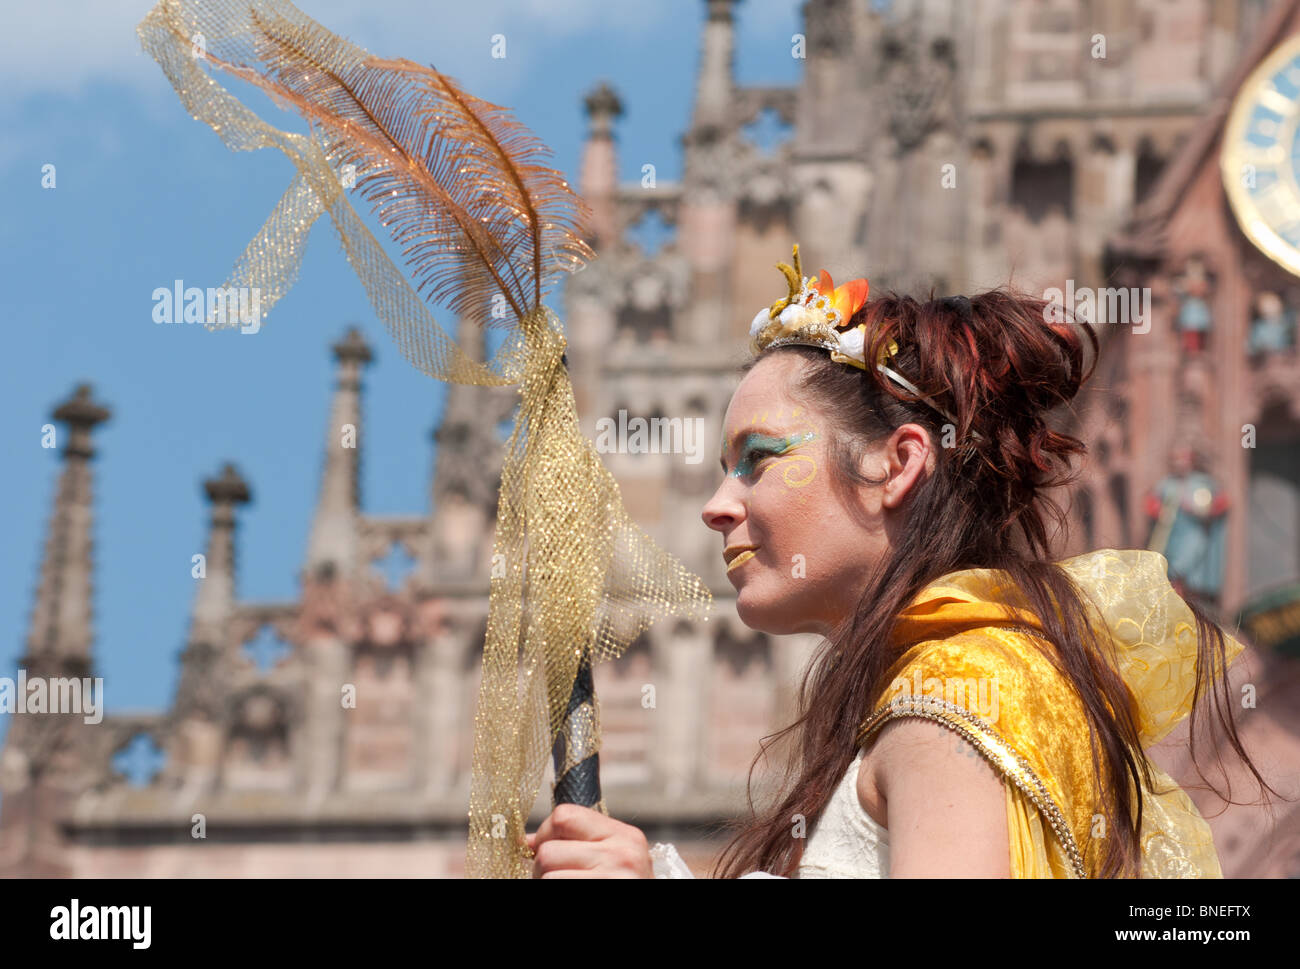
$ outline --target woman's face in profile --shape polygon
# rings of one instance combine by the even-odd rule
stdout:
[[[701,513],[704,524],[720,533],[730,580],[737,590],[737,612],[746,626],[776,635],[804,632],[826,635],[855,605],[869,569],[887,550],[879,488],[864,488],[861,495],[866,525],[849,515],[830,486],[833,469],[828,458],[829,419],[807,404],[790,398],[786,389],[797,376],[804,362],[793,354],[774,353],[764,358],[746,375],[733,396],[724,419],[721,459],[725,477]],[[887,462],[880,460],[867,469],[877,478]]]

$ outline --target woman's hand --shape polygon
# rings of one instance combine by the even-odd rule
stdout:
[[[653,878],[653,868],[647,840],[640,829],[618,821],[593,809],[573,804],[559,804],[534,833],[526,836],[526,843],[534,853],[534,878]]]

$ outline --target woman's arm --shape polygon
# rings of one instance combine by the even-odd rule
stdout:
[[[934,721],[907,716],[884,725],[876,739],[872,758],[877,789],[885,802],[890,843],[890,877],[1010,877],[1010,854],[1003,776],[960,734]]]

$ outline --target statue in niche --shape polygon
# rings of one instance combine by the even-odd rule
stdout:
[[[1180,334],[1183,351],[1189,355],[1199,354],[1206,349],[1212,318],[1209,302],[1210,282],[1202,263],[1196,259],[1190,259],[1183,275],[1174,280],[1174,288],[1178,297],[1177,328]]]
[[[1145,511],[1154,523],[1147,547],[1164,555],[1169,562],[1169,578],[1180,595],[1193,597],[1210,604],[1216,602],[1221,591],[1225,557],[1226,513],[1230,505],[1229,495],[1203,469],[1203,457],[1190,443],[1176,447],[1171,457],[1172,469],[1146,497]]]
[[[1249,356],[1265,355],[1293,348],[1295,344],[1295,313],[1285,306],[1282,299],[1276,292],[1266,290],[1258,293],[1254,301],[1254,312],[1249,333],[1247,351]]]

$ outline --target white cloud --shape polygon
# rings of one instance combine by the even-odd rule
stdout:
[[[329,29],[380,55],[408,58],[456,74],[455,64],[467,64],[467,52],[480,42],[486,58],[492,34],[505,33],[508,57],[499,65],[507,77],[520,84],[546,57],[535,40],[555,41],[585,33],[635,35],[660,18],[682,17],[694,36],[705,11],[699,0],[673,0],[669,3],[616,4],[603,0],[379,0],[367,4],[350,0],[298,0],[299,9]],[[74,94],[91,83],[112,81],[171,98],[157,65],[143,52],[134,28],[153,6],[152,0],[47,0],[41,3],[15,4],[6,13],[6,29],[0,33],[0,78],[10,103],[41,93]]]

